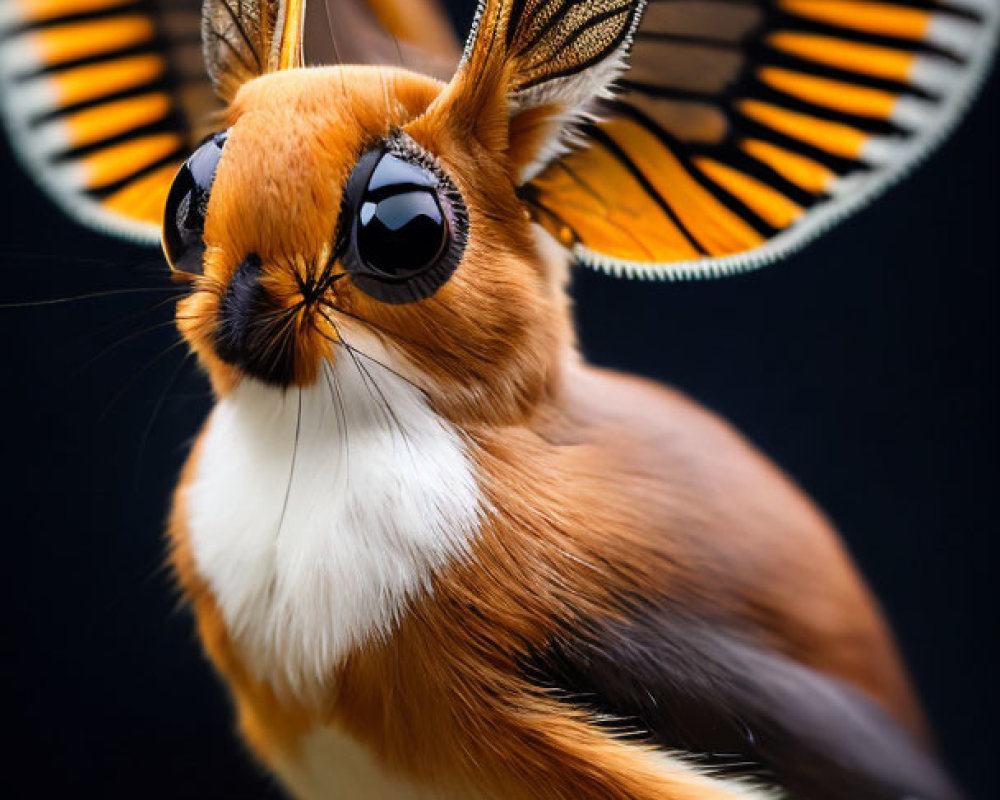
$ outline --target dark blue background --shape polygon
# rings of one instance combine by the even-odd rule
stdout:
[[[998,710],[995,675],[998,451],[997,314],[999,257],[998,87],[993,79],[957,135],[918,172],[862,214],[787,262],[761,272],[720,282],[673,285],[622,282],[580,270],[574,286],[585,353],[593,360],[667,380],[729,418],[801,483],[834,518],[894,623],[949,762],[975,798],[992,796]],[[224,692],[198,651],[191,622],[162,568],[163,522],[170,492],[190,440],[210,404],[205,385],[190,364],[171,382],[185,351],[174,345],[169,306],[153,308],[164,296],[150,293],[32,311],[0,311],[2,444],[0,596],[3,624],[0,690],[9,764],[0,774],[0,797],[248,798],[278,795],[236,741]],[[57,213],[4,152],[0,156],[2,300],[56,297],[126,286],[166,286],[158,256],[86,233]],[[454,2],[467,22],[472,3]]]

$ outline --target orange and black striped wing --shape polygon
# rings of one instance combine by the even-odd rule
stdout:
[[[32,174],[68,214],[99,229],[149,243],[159,241],[163,204],[177,168],[196,143],[216,103],[202,62],[200,32],[201,9],[197,0],[0,0],[0,87],[3,117],[16,151]]]
[[[583,145],[548,166],[524,191],[540,222],[584,263],[619,274],[656,278],[691,278],[727,274],[768,264],[804,244],[885,189],[939,142],[958,119],[990,65],[1000,12],[998,0],[650,0],[635,38],[629,68],[619,82],[617,95],[598,110],[600,122],[583,128]]]
[[[16,151],[32,174],[68,214],[100,230],[151,244],[159,242],[164,202],[178,168],[212,127],[214,112],[233,97],[242,83],[256,76],[309,63],[332,63],[343,60],[392,63],[450,74],[459,50],[436,0],[315,0],[307,20],[304,0],[0,0],[0,111]]]

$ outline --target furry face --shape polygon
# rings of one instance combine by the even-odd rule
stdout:
[[[487,117],[457,119],[452,106],[458,101],[435,81],[407,73],[359,68],[281,72],[252,81],[240,90],[224,121],[228,132],[208,195],[204,226],[203,274],[193,277],[199,291],[178,307],[180,329],[202,360],[219,394],[229,393],[243,375],[265,369],[272,384],[308,386],[318,380],[323,362],[354,357],[357,346],[344,331],[348,320],[380,339],[403,359],[405,375],[428,393],[435,407],[456,421],[509,421],[524,417],[549,390],[568,331],[559,272],[539,253],[531,224],[518,200],[508,153],[491,148]],[[350,267],[347,239],[357,213],[344,195],[360,160],[387,145],[402,151],[397,163],[417,166],[449,188],[447,241],[456,263],[429,295],[409,302],[378,296]],[[245,326],[242,358],[235,358],[226,342],[234,325]]]

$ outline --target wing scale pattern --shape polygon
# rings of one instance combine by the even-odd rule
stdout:
[[[629,69],[618,83],[617,96],[599,109],[600,123],[583,129],[585,145],[549,166],[524,192],[540,222],[584,263],[619,274],[656,278],[691,278],[726,274],[765,265],[801,246],[891,184],[944,137],[961,114],[990,63],[1000,9],[994,0],[881,0],[651,0],[636,36]]]
[[[5,121],[16,150],[28,168],[68,213],[100,229],[145,242],[158,242],[163,199],[179,164],[200,137],[195,126],[207,119],[215,104],[202,67],[200,44],[200,5],[194,0],[167,3],[154,0],[5,0],[0,7],[0,87]]]

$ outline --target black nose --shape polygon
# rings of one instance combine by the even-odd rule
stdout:
[[[216,337],[216,352],[222,360],[240,369],[245,373],[270,384],[286,386],[293,381],[295,368],[294,325],[289,325],[287,315],[277,308],[261,284],[262,267],[260,256],[251,252],[238,266],[231,279],[226,293],[221,302]]]

